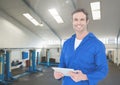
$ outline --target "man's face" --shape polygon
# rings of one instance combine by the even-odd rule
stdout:
[[[86,16],[83,12],[80,12],[73,14],[73,28],[75,31],[76,32],[81,32],[87,30],[87,28],[88,20],[86,20]]]

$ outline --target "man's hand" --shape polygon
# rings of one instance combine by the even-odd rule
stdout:
[[[54,75],[55,79],[59,79],[65,76],[60,72],[58,72],[54,71]]]
[[[87,75],[82,73],[83,72],[79,70],[75,70],[77,71],[71,72],[73,71],[69,72],[70,77],[76,82],[78,82],[82,80],[88,80]]]

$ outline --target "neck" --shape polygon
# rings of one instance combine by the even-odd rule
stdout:
[[[76,38],[80,40],[82,40],[88,33],[88,31],[85,31],[81,33],[76,33]]]

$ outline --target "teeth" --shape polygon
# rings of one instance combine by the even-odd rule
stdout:
[[[79,28],[82,27],[78,25],[77,27]]]

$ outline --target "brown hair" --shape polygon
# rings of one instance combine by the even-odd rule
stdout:
[[[73,10],[72,17],[75,13],[82,12],[86,15],[86,20],[90,19],[88,17],[88,12],[87,14],[86,10],[82,9],[78,9],[74,11]]]

